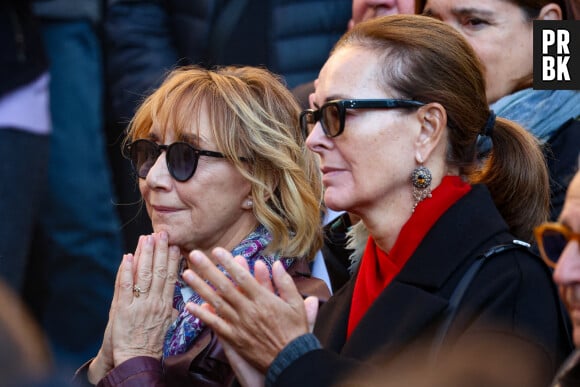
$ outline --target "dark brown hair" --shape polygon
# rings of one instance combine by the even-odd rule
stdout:
[[[493,148],[489,157],[483,161],[477,159],[476,142],[490,116],[485,91],[485,82],[480,62],[468,42],[452,27],[436,19],[415,15],[393,15],[360,23],[342,37],[336,45],[334,51],[344,46],[359,46],[375,52],[382,59],[383,69],[379,80],[387,91],[394,91],[402,97],[415,99],[426,103],[437,102],[444,106],[447,114],[448,140],[447,163],[458,167],[462,175],[466,176],[471,183],[483,183],[489,188],[495,203],[514,235],[527,241],[532,240],[532,228],[547,218],[549,203],[548,173],[540,146],[535,137],[514,122],[498,117],[492,129]]]

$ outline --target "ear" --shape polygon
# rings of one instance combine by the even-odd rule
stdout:
[[[441,143],[447,124],[446,109],[440,103],[430,103],[418,109],[417,113],[421,126],[420,130],[415,142],[416,156],[418,163],[422,163],[428,159],[434,150]]]
[[[562,20],[563,16],[563,14],[562,10],[558,4],[554,3],[548,3],[541,9],[539,14],[537,18],[537,20]]]

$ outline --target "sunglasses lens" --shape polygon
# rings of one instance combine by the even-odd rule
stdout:
[[[167,152],[167,158],[168,168],[172,176],[177,180],[183,182],[189,179],[194,173],[196,169],[198,157],[193,147],[185,143],[178,143],[171,144]]]
[[[152,143],[146,140],[137,140],[131,144],[129,155],[129,157],[137,174],[141,178],[146,178],[149,171],[156,161],[159,155],[158,150],[154,143]]]
[[[339,106],[331,103],[322,107],[321,114],[322,115],[321,120],[322,126],[327,136],[332,137],[339,135],[341,131],[340,129],[341,125]]]
[[[555,230],[548,230],[543,231],[542,237],[543,249],[547,258],[555,263],[557,262],[568,241],[566,237],[560,232]]]
[[[310,110],[306,110],[301,113],[300,118],[300,123],[302,132],[306,138],[310,133],[311,133],[316,123],[316,120],[314,112]]]

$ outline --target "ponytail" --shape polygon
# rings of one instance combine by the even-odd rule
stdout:
[[[481,169],[476,170],[468,176],[471,183],[478,183],[485,184],[488,188],[498,209],[508,224],[512,233],[517,237],[528,242],[533,240],[533,227],[547,220],[549,213],[549,197],[550,193],[548,172],[544,156],[538,140],[521,126],[512,121],[497,117],[495,124],[490,132],[493,145],[490,155],[484,161]]]

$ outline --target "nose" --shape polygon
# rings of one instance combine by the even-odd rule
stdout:
[[[559,258],[555,269],[553,275],[554,280],[558,285],[563,286],[574,284],[580,284],[580,250],[578,240],[570,240],[567,244]]]
[[[313,128],[306,139],[306,146],[312,151],[318,153],[324,148],[328,148],[332,146],[332,140],[325,135],[322,129],[321,122],[317,121]]]
[[[148,186],[152,188],[165,188],[170,186],[172,179],[170,174],[168,170],[166,158],[166,150],[162,150],[155,162],[151,167],[145,179]]]

